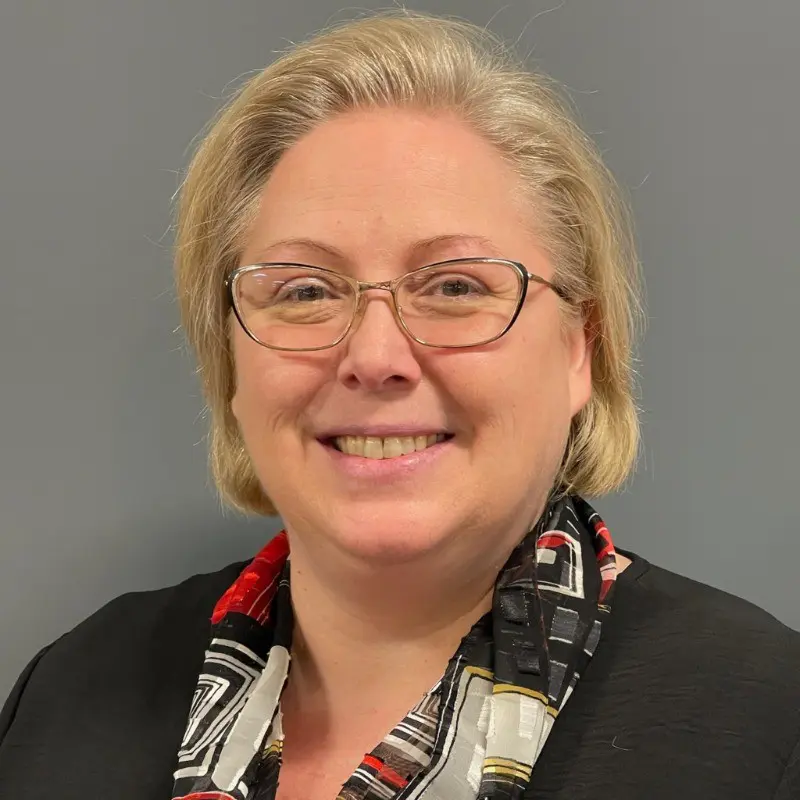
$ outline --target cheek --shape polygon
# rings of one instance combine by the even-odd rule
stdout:
[[[240,426],[247,447],[253,457],[258,459],[262,443],[288,429],[290,424],[297,431],[297,420],[307,406],[316,389],[313,371],[294,362],[283,354],[263,347],[248,339],[244,341],[234,341],[234,357],[236,386],[231,403],[231,409]]]
[[[239,336],[235,334],[233,344],[234,372],[235,388],[231,403],[231,409],[245,437],[257,419],[263,418],[263,414],[257,414],[256,410],[264,407],[270,395],[265,389],[265,378],[269,373],[267,364],[262,364],[263,356]]]
[[[510,460],[529,459],[544,451],[554,453],[560,449],[567,437],[574,404],[570,354],[556,320],[552,326],[540,326],[527,330],[523,327],[504,347],[482,355],[483,362],[467,372],[474,405],[484,416],[488,433],[498,433],[497,444],[507,449]]]

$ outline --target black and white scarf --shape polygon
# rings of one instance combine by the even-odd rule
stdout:
[[[492,609],[473,626],[451,659],[441,679],[360,764],[338,794],[340,800],[520,800],[530,782],[535,763],[552,728],[597,647],[617,576],[615,553],[609,532],[599,515],[579,496],[571,496],[550,504],[538,522],[512,553],[496,580]],[[221,598],[212,617],[211,639],[193,699],[175,773],[174,800],[274,800],[277,791],[283,741],[280,701],[289,673],[293,622],[290,599],[288,540],[284,531],[268,543]]]

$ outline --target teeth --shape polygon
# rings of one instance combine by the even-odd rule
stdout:
[[[403,456],[404,455],[415,452],[416,448],[415,441],[414,437],[403,437],[399,439],[401,446]]]
[[[365,458],[379,459],[383,459],[383,444],[381,439],[376,437],[366,437],[363,450],[363,454]]]
[[[446,438],[444,434],[432,434],[427,436],[405,437],[383,437],[345,436],[335,437],[334,442],[337,448],[344,453],[374,459],[392,458],[423,450],[432,445],[442,441]]]
[[[400,439],[395,437],[388,437],[383,440],[383,447],[382,454],[383,458],[390,458],[400,456],[403,454],[402,445]]]

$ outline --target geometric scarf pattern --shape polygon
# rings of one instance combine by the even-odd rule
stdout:
[[[450,660],[441,679],[357,767],[340,792],[337,800],[521,800],[531,781],[534,766],[556,719],[571,695],[599,643],[604,618],[608,615],[617,573],[614,545],[602,519],[583,498],[573,495],[550,503],[539,521],[514,550],[496,579],[491,611],[476,622]],[[280,698],[289,676],[292,629],[288,540],[284,531],[268,543],[221,598],[212,615],[211,639],[193,699],[175,773],[173,800],[274,800],[279,779],[283,738]]]

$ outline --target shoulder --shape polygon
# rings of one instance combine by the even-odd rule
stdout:
[[[649,563],[635,556],[630,575],[623,573],[620,580],[620,612],[630,624],[648,626],[656,636],[661,632],[662,641],[672,635],[676,646],[689,647],[709,657],[734,658],[739,662],[743,660],[767,670],[777,670],[789,662],[797,664],[800,657],[800,634],[755,604],[735,595]],[[794,685],[800,692],[800,677]]]
[[[80,649],[82,645],[111,639],[137,646],[159,640],[163,637],[172,638],[182,630],[192,633],[199,629],[207,636],[214,606],[224,592],[234,581],[247,563],[230,564],[217,572],[194,575],[175,585],[155,590],[125,593],[109,602],[52,645],[49,653],[54,654]]]
[[[629,685],[659,707],[662,718],[697,730],[707,727],[709,753],[718,748],[748,746],[754,760],[759,752],[765,764],[786,765],[800,737],[800,634],[748,600],[637,559],[628,578],[623,573],[612,615],[618,619],[610,632],[615,662],[629,672]]]
[[[191,645],[198,641],[204,649],[210,627],[210,618],[217,601],[244,568],[245,563],[236,563],[212,573],[195,575],[175,585],[156,590],[127,593],[115,598],[39,653],[29,667],[28,683],[34,682],[45,671],[57,669],[62,674],[70,675],[73,669],[85,676],[100,672],[111,665],[153,662],[163,663],[165,655],[175,652],[185,652],[188,660],[199,655]]]
[[[245,564],[233,564],[213,573],[195,575],[175,585],[155,590],[126,593],[112,600],[48,647],[41,657],[35,674],[46,668],[74,668],[84,674],[102,671],[110,665],[124,661],[129,665],[163,663],[165,654],[184,654],[186,660],[201,657],[207,640],[214,605],[242,570]],[[202,648],[197,653],[196,643]]]
[[[628,552],[634,563],[619,578],[597,650],[553,731],[537,768],[539,796],[584,798],[609,795],[618,798],[716,797],[781,800],[797,797],[800,784],[800,635],[751,602],[656,566]],[[589,787],[583,794],[574,787]]]
[[[0,795],[30,784],[33,768],[46,753],[55,753],[54,762],[92,764],[102,773],[102,764],[128,763],[143,776],[137,797],[151,796],[144,790],[169,791],[172,763],[180,741],[208,640],[211,613],[217,601],[246,564],[234,564],[214,573],[194,576],[177,585],[159,590],[129,593],[116,598],[38,654],[23,673],[0,714]]]

